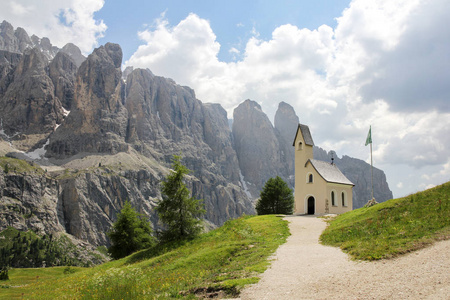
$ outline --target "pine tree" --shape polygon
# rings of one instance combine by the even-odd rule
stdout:
[[[126,256],[136,251],[153,246],[155,242],[152,234],[152,230],[148,222],[132,208],[131,204],[127,201],[118,216],[117,220],[113,225],[112,230],[107,233],[113,245],[107,250],[115,260]]]
[[[196,199],[193,197],[189,197],[190,192],[183,181],[185,175],[191,171],[182,164],[180,156],[174,155],[171,174],[170,173],[162,183],[162,199],[156,208],[159,217],[165,227],[161,237],[164,241],[188,239],[194,237],[200,233],[202,229],[203,221],[201,218],[205,212],[203,208],[202,200]]]
[[[283,180],[278,176],[275,178],[271,178],[267,181],[260,194],[260,198],[256,205],[256,210],[258,215],[271,214],[293,214],[294,201],[293,192]]]

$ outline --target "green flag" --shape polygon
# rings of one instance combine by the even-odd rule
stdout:
[[[366,139],[365,147],[366,146],[369,144],[372,144],[371,129],[371,125]]]

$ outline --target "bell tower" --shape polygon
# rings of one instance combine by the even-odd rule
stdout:
[[[308,125],[299,124],[297,130],[293,145],[295,148],[295,190],[294,194],[295,202],[294,213],[305,213],[305,199],[301,196],[306,189],[308,184],[313,184],[315,180],[313,174],[307,172],[306,164],[308,160],[313,159],[313,148],[314,144],[312,138]]]

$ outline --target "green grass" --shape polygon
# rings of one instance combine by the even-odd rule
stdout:
[[[368,208],[361,208],[341,215],[329,221],[329,225],[320,237],[320,241],[326,245],[338,246],[354,258],[364,260],[373,260],[389,258],[422,248],[436,240],[450,238],[450,181],[440,186],[402,198],[387,201]]]
[[[1,157],[0,158],[0,166],[6,174],[7,173],[18,173],[39,174],[41,175],[45,173],[43,169],[36,165],[32,163],[30,163],[24,160],[13,158],[3,156]]]
[[[109,262],[96,267],[83,269],[77,268],[75,273],[63,272],[63,268],[11,270],[9,274],[10,281],[0,282],[5,287],[0,289],[0,298],[11,299],[17,298],[32,299],[166,299],[174,298],[197,299],[196,294],[203,293],[221,293],[232,296],[237,294],[247,284],[256,283],[259,279],[258,275],[264,271],[269,265],[268,257],[282,244],[286,241],[289,231],[287,222],[276,216],[259,216],[255,217],[244,217],[227,222],[220,228],[205,234],[191,241],[165,245],[141,251],[120,260]],[[43,276],[45,272],[55,272],[48,278]]]

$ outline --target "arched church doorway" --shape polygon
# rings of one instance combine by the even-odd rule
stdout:
[[[307,205],[308,203],[307,213],[310,215],[314,215],[315,213],[315,200],[313,196],[311,196],[308,198]]]

